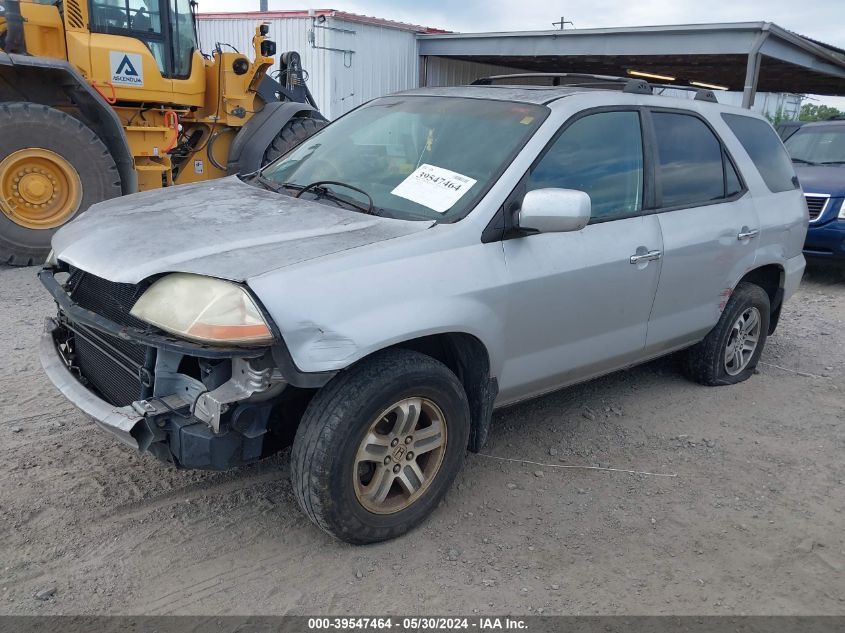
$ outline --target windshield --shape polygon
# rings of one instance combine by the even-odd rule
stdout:
[[[548,113],[548,108],[536,105],[465,98],[408,96],[398,96],[378,99],[346,115],[303,143],[263,171],[263,177],[280,184],[304,186],[320,181],[340,182],[365,191],[370,195],[377,213],[403,219],[459,219],[467,214],[477,200],[490,188]],[[369,204],[366,196],[338,185],[327,185],[331,192]]]
[[[828,125],[830,126],[806,127],[800,129],[786,140],[785,145],[793,161],[817,164],[845,164],[845,125]]]

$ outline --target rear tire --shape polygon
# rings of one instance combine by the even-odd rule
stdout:
[[[43,262],[50,249],[50,240],[58,228],[95,203],[121,195],[120,178],[114,161],[105,145],[92,130],[70,115],[45,105],[23,102],[0,103],[0,221],[0,263],[24,266]],[[26,190],[21,186],[22,178],[30,179]]]
[[[287,123],[273,140],[265,152],[262,162],[262,166],[266,165],[274,161],[291,150],[327,125],[327,121],[321,119],[309,118],[294,118]]]
[[[378,542],[399,536],[418,524],[438,506],[460,469],[465,455],[470,429],[470,414],[466,395],[460,381],[444,364],[428,356],[409,350],[394,349],[381,352],[342,372],[315,395],[300,422],[291,452],[291,478],[294,492],[300,506],[313,522],[334,537],[355,544]]]
[[[766,342],[770,320],[770,300],[768,294],[757,285],[742,281],[734,290],[725,307],[717,324],[705,338],[686,352],[685,372],[691,380],[709,386],[736,384],[748,379],[754,372]]]

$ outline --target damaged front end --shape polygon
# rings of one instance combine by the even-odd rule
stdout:
[[[132,316],[130,310],[150,284],[118,284],[60,264],[40,271],[39,278],[58,304],[58,316],[48,318],[40,348],[42,364],[51,380],[70,401],[123,442],[180,467],[220,470],[253,462],[277,450],[283,441],[278,422],[286,401],[291,401],[289,413],[299,408],[308,391],[291,386],[278,367],[293,366],[283,342],[253,347],[210,345],[173,336]]]

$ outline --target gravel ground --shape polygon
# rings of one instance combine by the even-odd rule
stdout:
[[[358,548],[332,541],[298,512],[288,479],[288,454],[229,473],[179,472],[119,445],[63,401],[41,372],[35,349],[43,318],[54,309],[30,269],[0,268],[0,609],[3,614],[405,614],[410,613],[621,614],[845,614],[845,383],[845,279],[830,273],[810,271],[796,297],[786,306],[778,333],[769,341],[756,377],[736,387],[705,388],[685,381],[671,357],[497,412],[486,455],[472,455],[442,506],[418,529],[396,541]],[[580,465],[646,471],[653,475],[558,467]],[[543,464],[502,462],[488,456],[506,456]]]

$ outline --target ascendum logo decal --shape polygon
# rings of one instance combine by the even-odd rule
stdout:
[[[116,85],[120,85],[140,87],[144,86],[142,56],[138,54],[110,51],[110,60],[111,82]]]

